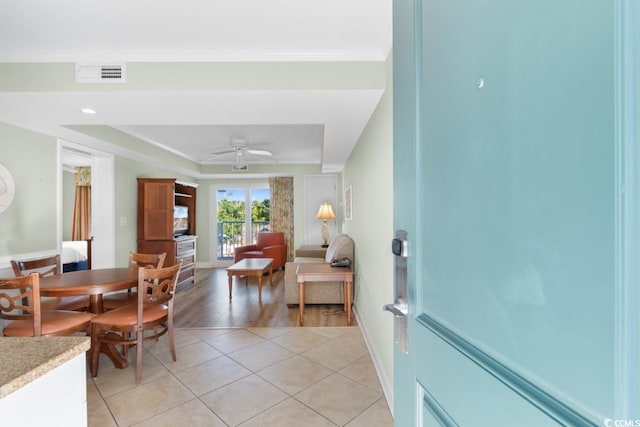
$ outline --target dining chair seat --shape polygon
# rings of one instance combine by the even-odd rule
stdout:
[[[130,305],[127,306],[108,311],[101,314],[92,320],[93,324],[109,325],[114,328],[121,327],[127,327],[133,324],[136,324],[138,314],[137,305]],[[142,321],[144,323],[150,323],[167,317],[168,311],[168,306],[165,304],[148,307],[150,308],[143,310]]]
[[[41,311],[41,336],[62,335],[69,335],[77,332],[86,330],[91,320],[95,315],[91,313],[71,311],[56,310],[54,311]],[[4,335],[8,337],[30,337],[34,336],[32,320],[17,320],[8,324],[4,330]]]

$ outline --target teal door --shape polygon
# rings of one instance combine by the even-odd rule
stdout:
[[[627,43],[639,43],[630,35],[632,19],[639,23],[637,2],[590,0],[458,0],[397,0],[394,4],[394,227],[406,231],[408,243],[407,272],[408,281],[407,352],[396,346],[394,366],[394,416],[396,425],[525,426],[638,425],[613,423],[618,418],[638,419],[637,261],[632,256],[637,248],[637,202],[633,143],[637,136],[637,79],[624,66]],[[402,343],[400,327],[395,340]]]

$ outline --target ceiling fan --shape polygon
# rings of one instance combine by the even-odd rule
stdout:
[[[248,141],[243,139],[231,139],[231,149],[217,152],[211,153],[213,157],[208,160],[212,160],[216,158],[230,155],[234,155],[236,162],[242,163],[242,159],[247,156],[270,157],[274,154],[272,152],[264,149],[250,148]]]

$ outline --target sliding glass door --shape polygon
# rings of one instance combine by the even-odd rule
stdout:
[[[216,216],[215,220],[217,241],[216,245],[217,251],[216,260],[232,260],[234,256],[234,247],[255,243],[257,231],[270,231],[270,191],[267,184],[247,186],[235,186],[217,189],[216,194]]]

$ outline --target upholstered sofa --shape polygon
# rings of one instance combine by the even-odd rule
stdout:
[[[328,263],[335,259],[344,258],[349,258],[352,262],[352,268],[354,264],[354,244],[352,239],[346,235],[342,234],[334,237],[327,249],[324,257],[318,257],[317,250],[296,249],[295,254],[294,262],[287,262],[285,266],[284,288],[285,298],[285,303],[290,306],[299,304],[299,291],[296,272],[298,265],[302,263]],[[344,304],[344,294],[342,282],[305,282],[305,304]]]
[[[284,267],[287,259],[287,247],[284,240],[284,233],[280,232],[257,232],[256,244],[237,247],[234,250],[234,264],[245,258],[273,258],[272,266],[274,270]]]

